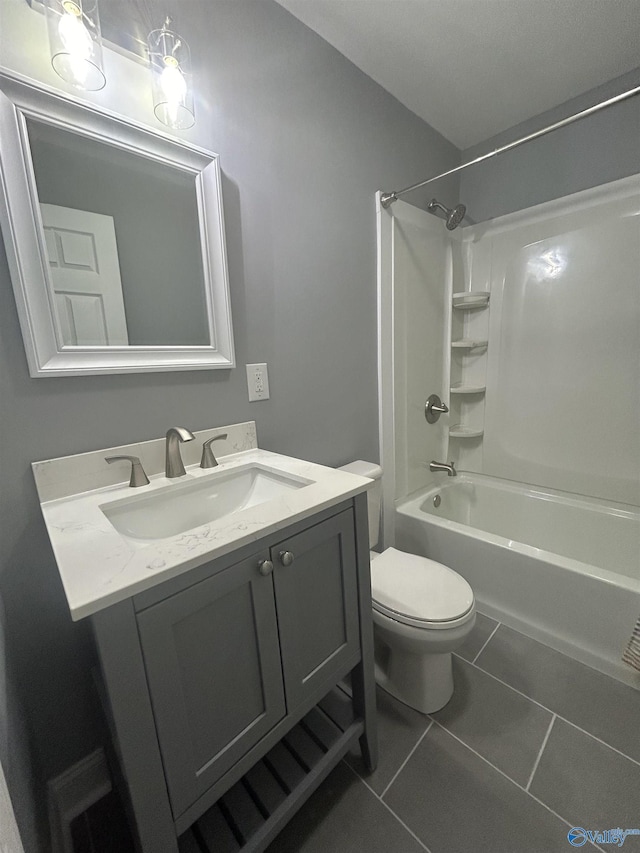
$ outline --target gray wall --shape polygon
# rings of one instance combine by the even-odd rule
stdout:
[[[9,665],[9,655],[6,644],[4,606],[0,597],[0,765],[11,794],[12,805],[22,832],[23,847],[27,852],[36,849],[37,833],[33,818],[35,806],[35,797],[29,750],[29,739],[26,729],[21,706],[16,689],[16,674]],[[0,804],[0,838],[7,839],[11,837],[10,826],[2,826],[2,821],[8,819]]]
[[[194,430],[255,418],[262,447],[334,466],[356,457],[377,460],[376,335],[376,244],[374,191],[400,187],[459,163],[459,152],[313,33],[270,0],[219,2],[195,0],[181,5],[178,26],[191,45],[199,96],[197,122],[190,139],[221,154],[237,370],[75,378],[29,379],[4,252],[0,246],[0,398],[2,402],[2,440],[0,444],[2,547],[0,590],[7,611],[7,646],[19,683],[39,778],[49,778],[84,755],[98,739],[88,673],[93,658],[88,626],[71,622],[43,523],[29,465],[38,460],[160,436],[169,426],[182,424]],[[244,363],[268,361],[272,397],[270,401],[248,404]],[[33,33],[41,24],[39,13],[34,14]],[[126,4],[122,4],[121,21],[126,22]]]
[[[522,209],[640,172],[640,96],[636,96],[516,149],[469,168],[460,173],[460,198],[467,206],[467,222],[479,222]],[[463,160],[470,160],[622,92],[640,86],[640,67],[634,71],[613,80],[463,152]]]

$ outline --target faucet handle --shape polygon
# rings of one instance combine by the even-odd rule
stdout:
[[[218,462],[214,454],[211,446],[214,441],[221,439],[226,439],[228,434],[224,433],[210,438],[203,443],[201,460],[200,465],[201,468],[209,468],[218,466]]]
[[[126,455],[117,455],[115,456],[105,457],[105,461],[110,464],[117,461],[124,460],[128,461],[132,464],[131,471],[131,475],[129,485],[131,487],[139,487],[149,484],[149,480],[138,457]]]
[[[433,424],[437,422],[441,414],[449,413],[449,409],[447,405],[441,401],[440,397],[436,394],[431,394],[428,398],[425,405],[425,417],[428,423]]]

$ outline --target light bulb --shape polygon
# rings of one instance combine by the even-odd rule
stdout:
[[[74,78],[80,86],[85,86],[89,70],[87,62],[91,57],[93,49],[92,39],[82,21],[80,9],[74,4],[70,3],[65,5],[66,12],[59,18],[58,31],[62,45],[68,54],[68,64]]]
[[[166,98],[168,112],[171,119],[174,123],[177,121],[178,109],[184,100],[187,93],[187,84],[178,66],[175,61],[168,63],[165,58],[165,66],[161,73],[159,83],[162,90]]]
[[[44,0],[52,66],[56,73],[63,79],[77,88],[89,91],[96,91],[104,87],[106,81],[103,68],[102,46],[98,8],[98,0]]]
[[[92,41],[90,36],[79,15],[73,14],[67,12],[60,17],[58,28],[61,40],[64,46],[69,53],[86,60],[91,55],[92,49]]]
[[[159,121],[172,128],[181,129],[190,128],[194,123],[193,94],[190,83],[190,54],[188,46],[181,37],[169,29],[171,21],[167,18],[163,27],[150,33],[148,39],[148,45],[151,68],[153,73],[153,94],[154,112]]]

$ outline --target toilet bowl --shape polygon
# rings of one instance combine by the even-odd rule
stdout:
[[[475,602],[473,592],[468,582],[452,569],[430,559],[390,547],[381,553],[370,551],[376,680],[382,688],[404,703],[423,713],[432,713],[443,708],[453,695],[452,652],[462,644],[475,624]],[[382,472],[379,466],[357,460],[342,469],[377,481],[368,494],[370,547],[375,547],[378,538]]]
[[[389,548],[381,554],[372,553],[371,569],[373,618],[376,637],[376,679],[383,688],[406,704],[424,713],[432,713],[443,707],[453,695],[452,652],[463,643],[475,623],[475,604],[472,589],[462,577],[448,567],[429,559]]]

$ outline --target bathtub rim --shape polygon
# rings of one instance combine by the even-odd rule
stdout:
[[[640,509],[630,504],[616,503],[555,490],[549,488],[506,480],[488,475],[459,471],[455,482],[438,483],[415,491],[409,495],[398,499],[393,503],[395,511],[455,532],[468,538],[481,540],[500,548],[550,563],[568,571],[582,575],[586,574],[604,583],[619,587],[635,594],[640,594],[640,578],[635,578],[571,558],[495,534],[467,524],[442,518],[421,508],[424,503],[444,490],[466,483],[481,483],[501,490],[576,507],[582,507],[605,514],[640,521]]]

